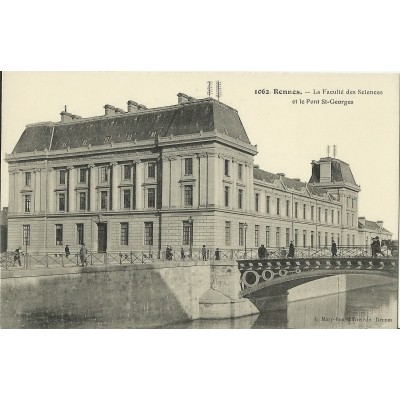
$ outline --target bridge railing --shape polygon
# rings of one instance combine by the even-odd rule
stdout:
[[[62,252],[30,253],[23,253],[8,252],[0,254],[0,265],[2,269],[28,269],[58,267],[76,267],[84,265],[92,266],[109,265],[143,264],[164,261],[196,261],[219,260],[245,260],[258,259],[258,248],[237,249],[209,248],[195,248],[191,250],[172,250],[168,251],[138,250],[95,252],[88,251],[84,261],[77,252],[67,255]],[[294,259],[312,258],[332,258],[331,248],[327,247],[295,247]],[[371,249],[365,246],[342,246],[337,248],[337,258],[372,257]],[[267,247],[267,259],[276,259],[287,258],[288,248],[276,247]],[[383,248],[379,257],[391,257],[391,253]]]

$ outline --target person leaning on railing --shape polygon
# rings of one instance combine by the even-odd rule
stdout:
[[[14,255],[14,265],[17,261],[18,263],[18,265],[21,266],[21,262],[20,258],[21,254],[21,246],[20,246],[15,250]]]

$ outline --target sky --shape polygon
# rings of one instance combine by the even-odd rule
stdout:
[[[175,73],[103,72],[54,72],[50,73],[32,72],[5,72],[3,78],[1,176],[1,207],[8,206],[8,173],[4,155],[11,152],[27,124],[42,121],[59,121],[61,112],[66,104],[70,113],[81,115],[85,118],[104,114],[104,104],[110,104],[126,110],[128,100],[133,100],[150,108],[177,104],[177,93],[182,92],[196,98],[207,97],[207,81],[212,81],[215,96],[215,83],[218,79],[222,84],[222,102],[238,110],[240,117],[252,144],[258,144],[258,154],[254,160],[261,168],[274,173],[283,172],[289,177],[308,181],[311,175],[311,161],[327,156],[327,146],[337,145],[337,158],[349,163],[356,181],[362,187],[359,196],[359,215],[371,220],[383,220],[385,227],[398,236],[399,150],[399,77],[393,74],[354,74],[268,73],[179,72]],[[330,101],[352,101],[353,104],[331,104]],[[358,90],[379,92],[375,94],[358,94]],[[298,91],[302,94],[285,94],[281,91]],[[323,94],[323,88],[332,92]],[[356,94],[345,93],[354,90]],[[321,104],[324,98],[328,104]]]

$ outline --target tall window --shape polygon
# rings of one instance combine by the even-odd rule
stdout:
[[[108,180],[108,167],[106,166],[101,166],[100,169],[100,181],[103,182],[107,182]]]
[[[340,234],[338,234],[337,239],[337,246],[339,246],[340,242]]]
[[[351,214],[351,226],[354,226],[354,216],[355,215]]]
[[[189,221],[183,221],[183,237],[182,244],[185,245],[190,245],[193,237],[193,229],[192,224],[189,223]]]
[[[347,226],[349,226],[349,214],[347,211],[346,216],[347,222]]]
[[[311,243],[311,247],[314,247],[314,231],[311,231],[311,237],[310,235]]]
[[[191,185],[185,185],[184,188],[184,205],[187,206],[193,206],[193,186]]]
[[[227,186],[225,186],[224,191],[224,197],[225,203],[225,207],[228,207],[229,205],[229,187]]]
[[[286,246],[289,246],[290,238],[290,228],[286,228]]]
[[[307,243],[306,238],[306,230],[303,230],[303,247],[306,247]]]
[[[30,245],[30,225],[23,225],[23,229],[22,232],[23,236],[22,241],[23,245]]]
[[[243,246],[244,244],[244,225],[243,223],[239,223],[239,246]]]
[[[294,245],[297,246],[298,246],[298,229],[295,229],[294,240]]]
[[[340,224],[341,224],[341,217],[339,209],[337,212],[337,223]]]
[[[295,218],[298,218],[298,202],[295,202],[294,206],[295,204],[295,211],[294,209],[295,213]]]
[[[79,208],[81,211],[85,211],[86,209],[86,193],[84,192],[80,192],[79,195]]]
[[[144,243],[146,245],[153,245],[153,222],[145,222]]]
[[[66,170],[59,170],[59,184],[61,185],[65,185],[66,181]]]
[[[238,179],[241,180],[242,180],[243,174],[243,164],[238,164]]]
[[[80,168],[79,171],[79,183],[83,183],[82,184],[86,183],[87,169],[85,168]]]
[[[321,207],[318,207],[318,221],[321,222]]]
[[[123,165],[123,179],[125,180],[129,180],[130,182],[132,174],[132,170],[131,165],[127,164],[125,165]]]
[[[331,234],[331,243],[332,243],[334,239],[334,235],[332,232]]]
[[[64,211],[66,210],[65,205],[65,193],[59,193],[58,198],[58,210],[60,211]]]
[[[355,246],[355,235],[352,235],[352,245]]]
[[[259,225],[255,225],[255,246],[258,247],[259,245]]]
[[[347,245],[350,246],[350,234],[347,234]]]
[[[318,232],[317,239],[317,243],[318,247],[321,247],[321,232]]]
[[[124,222],[122,223],[120,223],[120,244],[123,245],[128,245],[128,241],[129,227],[128,223]]]
[[[270,196],[266,196],[266,213],[269,214],[270,212]]]
[[[276,229],[276,247],[280,247],[280,229],[278,226]]]
[[[131,207],[131,190],[129,189],[123,191],[123,203],[124,209],[130,209]]]
[[[241,209],[243,208],[243,191],[244,190],[240,189],[238,191],[238,208]]]
[[[76,224],[76,229],[77,237],[76,235],[77,243],[78,245],[82,245],[84,242],[84,224],[80,223],[78,224]]]
[[[257,211],[258,213],[259,209],[259,193],[255,193],[255,211]]]
[[[155,178],[155,162],[149,162],[148,165],[148,178]]]
[[[149,188],[148,191],[148,208],[155,208],[155,188]]]
[[[185,158],[184,161],[185,171],[185,175],[192,175],[193,173],[193,159],[191,158]]]
[[[100,206],[101,210],[107,210],[108,208],[108,192],[106,191],[101,191]]]
[[[314,206],[311,206],[311,219],[313,222],[314,218]]]
[[[230,164],[229,160],[225,159],[224,161],[224,165],[225,169],[224,167],[225,172],[225,176],[229,176],[229,162]]]
[[[280,200],[281,199],[277,198],[276,209],[276,214],[279,215],[280,215]]]
[[[303,204],[303,218],[305,221],[306,217],[306,204]]]
[[[331,210],[331,223],[334,224],[334,210]]]
[[[62,245],[63,243],[63,225],[61,224],[57,224],[55,225],[56,229],[56,245]]]
[[[325,222],[328,222],[328,211],[329,210],[325,209]]]
[[[289,217],[290,213],[290,201],[288,200],[286,200],[286,216]]]
[[[328,245],[328,234],[329,233],[325,232],[325,244],[324,244],[326,248]]]
[[[225,245],[230,245],[231,241],[231,223],[228,221],[226,221],[225,224]]]
[[[31,195],[25,195],[24,198],[24,208],[25,212],[30,212],[31,210]]]
[[[26,186],[30,187],[31,185],[31,172],[25,172],[25,186]]]

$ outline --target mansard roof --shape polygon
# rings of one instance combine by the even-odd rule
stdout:
[[[211,98],[199,100],[192,99],[188,102],[167,107],[140,110],[136,112],[124,112],[109,116],[105,116],[77,119],[67,122],[33,124],[26,127],[14,149],[13,154],[37,151],[52,150],[59,150],[65,148],[74,148],[99,145],[109,142],[118,143],[147,140],[157,137],[163,137],[184,135],[196,133],[217,131],[248,144],[250,142],[242,123],[237,110]]]
[[[280,180],[286,188],[294,190],[300,191],[304,188],[307,188],[312,195],[319,196],[321,197],[328,194],[328,191],[320,187],[317,187],[311,184],[307,184],[304,182],[302,182],[298,179],[292,179],[282,175],[284,174],[275,174],[261,169],[257,167],[254,167],[253,172],[253,178],[257,180],[264,181],[272,184],[275,180]]]
[[[322,158],[317,162],[313,161],[312,175],[308,183],[320,183],[320,164],[323,163],[330,162],[331,166],[331,177],[330,182],[334,183],[336,182],[345,183],[349,183],[353,185],[357,185],[351,170],[349,164],[343,161],[329,157]]]

